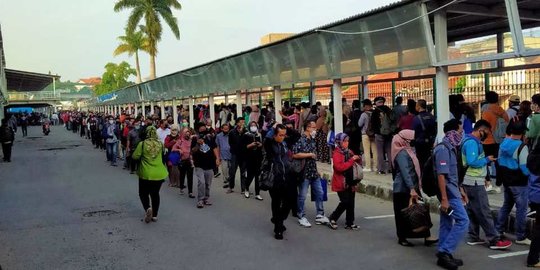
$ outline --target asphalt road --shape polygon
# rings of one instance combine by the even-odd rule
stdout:
[[[111,167],[105,160],[105,153],[92,148],[91,143],[60,127],[53,127],[50,136],[42,136],[39,127],[30,127],[27,139],[18,134],[11,163],[0,163],[0,265],[4,270],[21,269],[261,269],[437,269],[435,257],[436,247],[423,247],[421,240],[414,248],[400,247],[397,242],[393,217],[391,203],[359,194],[356,203],[356,223],[362,227],[359,231],[343,230],[344,215],[340,221],[340,229],[333,231],[327,227],[314,225],[310,228],[300,228],[294,218],[289,218],[285,224],[288,228],[283,241],[274,240],[270,220],[270,199],[267,193],[262,194],[265,200],[246,199],[238,193],[226,194],[221,187],[221,178],[216,179],[212,188],[212,206],[197,210],[195,200],[178,194],[178,190],[164,186],[161,191],[161,207],[158,222],[147,224],[140,221],[144,213],[138,197],[138,179],[120,167]],[[528,247],[514,245],[508,252],[492,251],[484,247],[470,247],[463,243],[455,255],[465,261],[465,266],[459,269],[509,269],[524,268],[526,254],[494,259],[490,255],[514,255],[513,252],[526,251]],[[328,215],[337,204],[337,195],[331,193],[325,207]],[[314,204],[309,201],[306,205],[309,219],[313,221],[315,215]],[[434,226],[432,233],[437,234],[438,216],[433,216]],[[384,216],[373,220],[366,217]]]

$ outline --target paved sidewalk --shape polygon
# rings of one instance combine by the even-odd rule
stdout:
[[[386,200],[392,201],[392,191],[393,189],[392,184],[393,182],[391,174],[379,175],[374,172],[364,172],[364,178],[359,185],[359,192]],[[504,200],[503,193],[489,193],[489,201],[494,217],[496,217],[498,211],[502,205]],[[330,164],[318,162],[318,168],[322,176],[323,175],[327,175],[331,178],[333,171],[332,167]],[[438,209],[439,201],[434,197],[428,199],[433,213],[438,213]],[[508,224],[512,225],[514,224],[514,216],[515,212],[513,211],[510,216]],[[528,232],[534,225],[533,219],[529,219],[527,228]],[[514,230],[513,226],[510,226],[507,231],[512,233]]]

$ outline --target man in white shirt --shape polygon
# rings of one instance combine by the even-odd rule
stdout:
[[[163,143],[165,142],[165,138],[170,134],[170,130],[167,126],[167,124],[168,124],[166,120],[160,120],[160,124],[158,129],[157,130],[157,134],[161,142]]]

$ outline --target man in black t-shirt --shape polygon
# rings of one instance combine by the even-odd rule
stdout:
[[[218,156],[217,149],[215,142],[208,132],[204,123],[197,123],[197,137],[194,138],[192,142],[192,157],[194,165],[194,177],[197,181],[198,192],[197,197],[197,207],[202,208],[206,205],[208,206],[213,204],[209,200],[212,181],[214,174],[213,170],[220,162],[215,158]]]

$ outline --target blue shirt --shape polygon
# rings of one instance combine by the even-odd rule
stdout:
[[[442,143],[436,146],[434,150],[434,165],[438,176],[439,175],[444,175],[446,182],[446,191],[448,199],[460,199],[461,195],[459,191],[458,182],[458,166],[456,153],[456,149],[448,142],[444,139]]]
[[[216,143],[219,148],[220,152],[220,156],[222,160],[231,160],[232,156],[230,150],[229,138],[228,134],[226,135],[222,132],[216,136]]]

